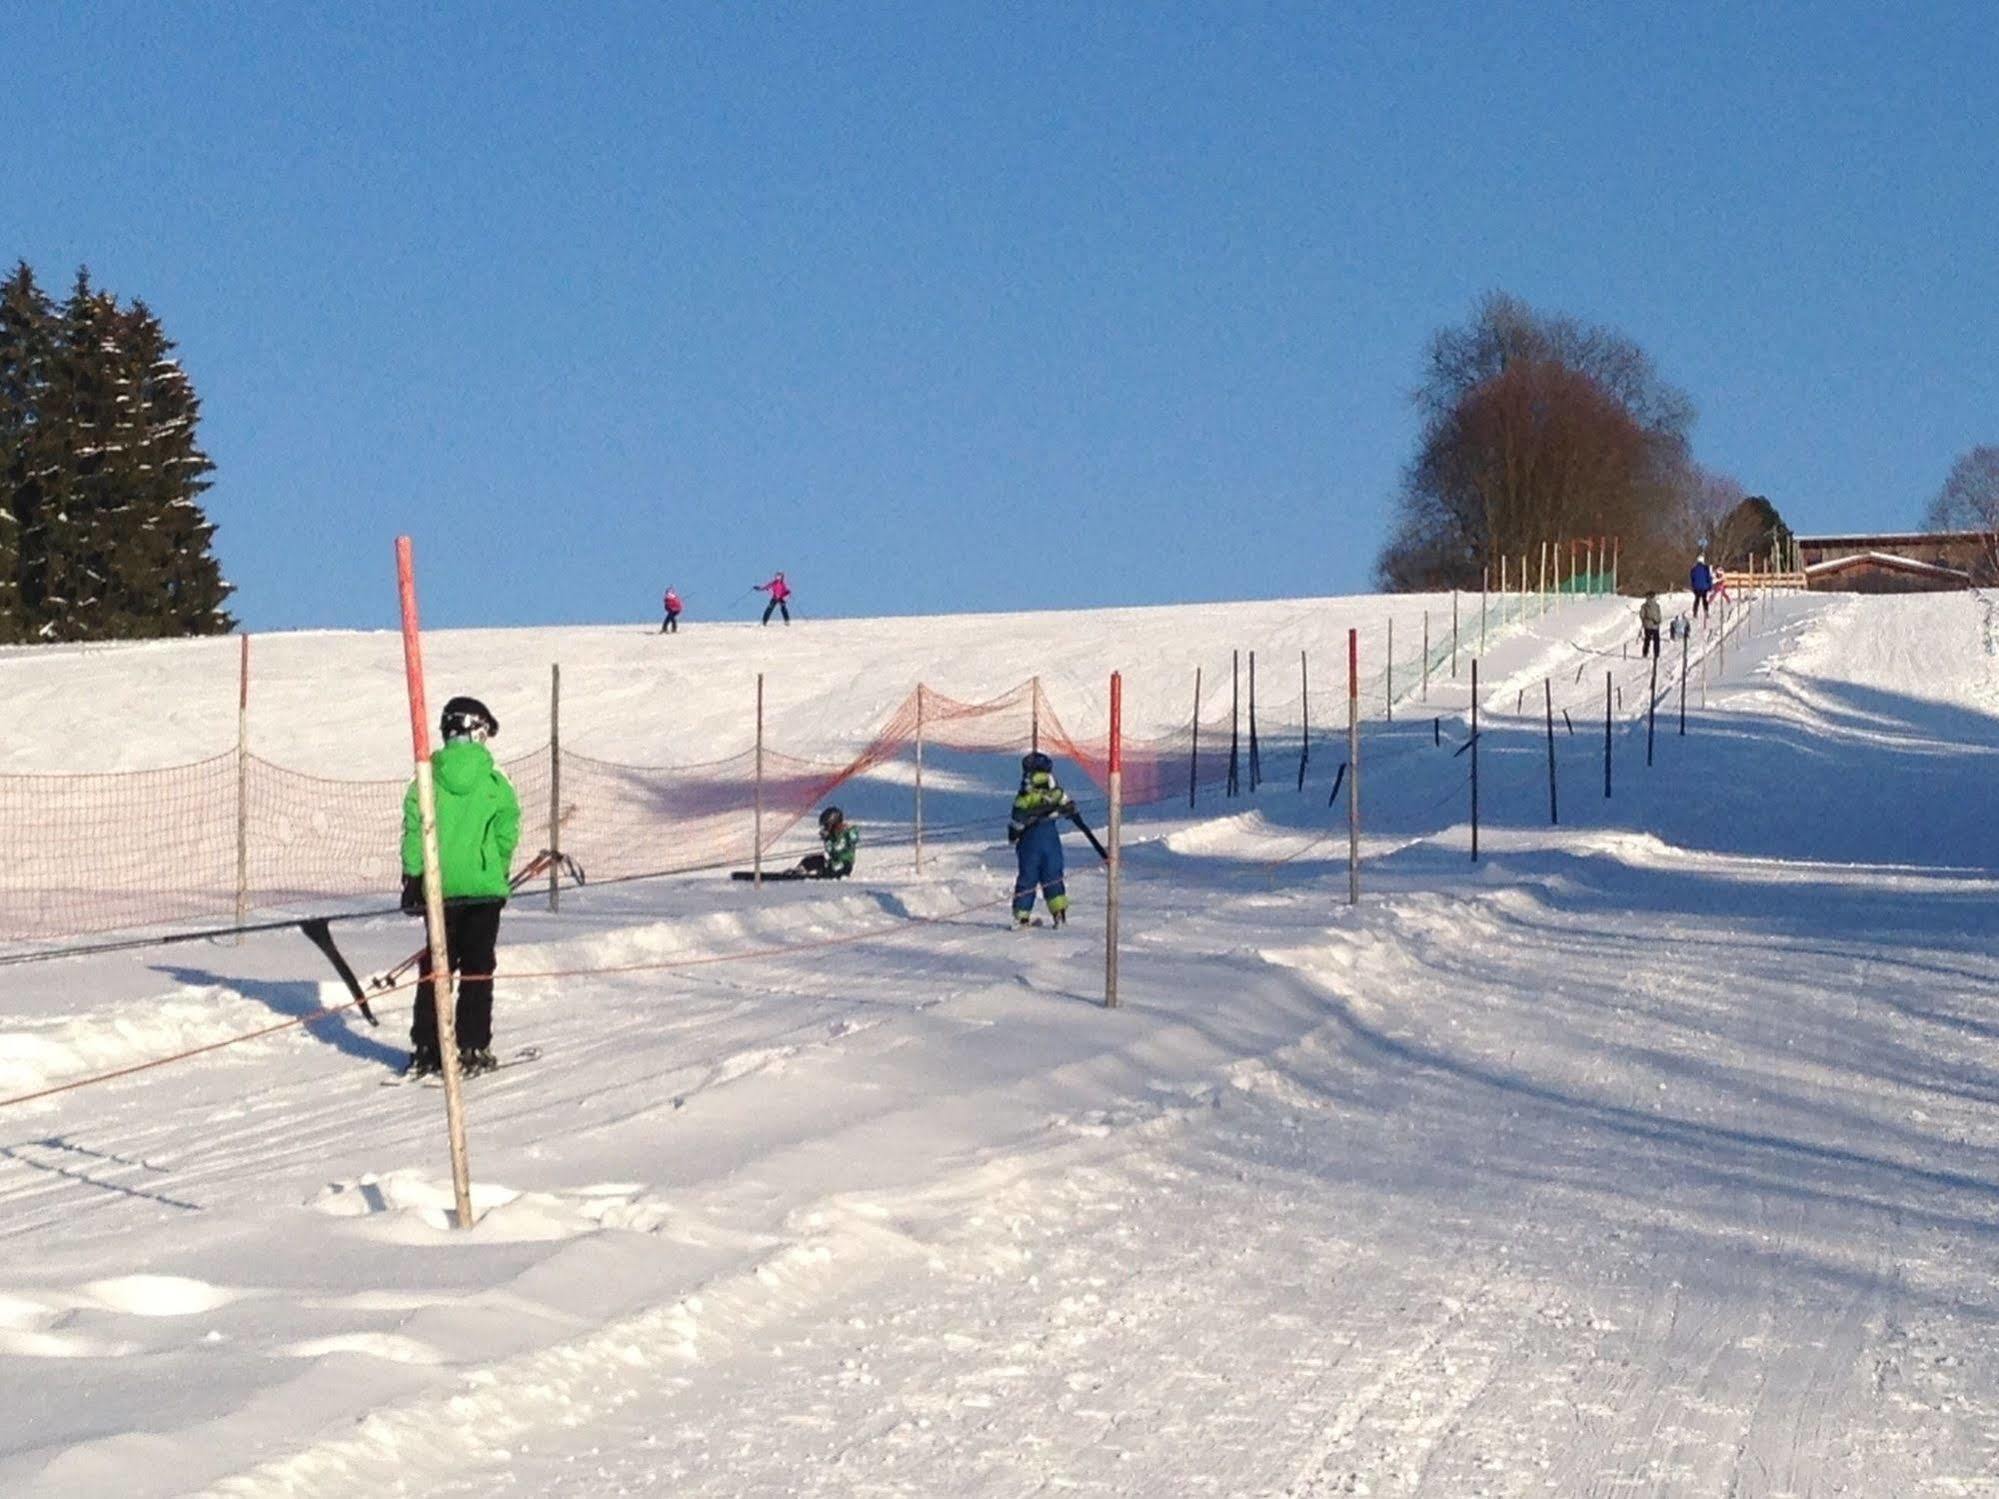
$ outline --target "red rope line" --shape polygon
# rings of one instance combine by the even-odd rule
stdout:
[[[806,942],[772,945],[733,953],[711,954],[608,966],[518,972],[505,975],[511,981],[541,980],[681,969],[752,960],[854,944],[910,926],[940,924],[1011,901],[1011,890],[993,899],[973,903],[942,915],[898,917],[894,922],[853,933]],[[217,1041],[0,1100],[0,1110],[107,1082],[314,1023],[360,1006],[362,999],[350,1000]],[[416,989],[423,980],[412,978],[383,988],[366,997],[372,1000]],[[458,981],[498,978],[495,974],[460,975]]]

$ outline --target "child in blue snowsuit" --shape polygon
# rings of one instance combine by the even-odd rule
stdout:
[[[1017,926],[1030,924],[1038,887],[1045,900],[1053,925],[1064,926],[1069,903],[1064,882],[1064,863],[1059,831],[1061,819],[1075,817],[1077,809],[1073,801],[1054,780],[1052,759],[1036,750],[1023,758],[1021,786],[1013,804],[1007,839],[1016,847],[1018,871],[1012,907]]]

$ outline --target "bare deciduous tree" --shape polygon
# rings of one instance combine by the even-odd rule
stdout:
[[[1539,314],[1515,297],[1494,293],[1483,300],[1467,326],[1442,330],[1432,340],[1415,402],[1425,418],[1422,443],[1404,476],[1394,530],[1379,562],[1380,577],[1389,588],[1475,586],[1492,559],[1573,537],[1620,535],[1631,541],[1649,535],[1680,492],[1693,409],[1685,396],[1660,380],[1642,349],[1617,332]]]
[[[1987,567],[1999,572],[1999,445],[1977,445],[1956,459],[1944,484],[1925,511],[1925,525],[1933,530],[1979,532],[1985,534],[1984,553]]]

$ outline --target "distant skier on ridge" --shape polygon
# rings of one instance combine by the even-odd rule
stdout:
[[[770,599],[763,613],[761,623],[767,626],[774,610],[780,612],[787,628],[790,621],[787,600],[792,595],[783,571],[779,569],[771,580],[764,584],[754,586],[754,591],[763,591],[769,593]]]
[[[1713,574],[1702,552],[1690,571],[1690,586],[1694,601],[1691,613],[1705,617],[1708,612],[1708,601],[1713,585]]]
[[[664,617],[660,633],[677,633],[678,619],[682,611],[682,601],[674,588],[668,587],[663,596]]]

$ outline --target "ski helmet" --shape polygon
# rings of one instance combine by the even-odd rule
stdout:
[[[1052,758],[1045,753],[1035,749],[1024,756],[1021,763],[1023,775],[1032,775],[1040,773],[1052,773],[1054,766]]]
[[[836,806],[828,806],[820,813],[818,821],[822,833],[829,833],[843,823],[844,816],[841,810]]]
[[[497,719],[480,700],[467,696],[456,696],[448,701],[441,714],[440,731],[447,741],[457,738],[470,737],[477,739],[496,737],[499,730]]]

